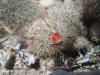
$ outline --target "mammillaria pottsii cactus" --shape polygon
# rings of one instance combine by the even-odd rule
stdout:
[[[47,58],[45,57],[50,57],[54,56],[64,50],[67,51],[71,51],[68,49],[74,47],[73,44],[78,38],[84,36],[84,28],[81,21],[80,20],[80,15],[79,10],[83,10],[83,7],[82,9],[80,8],[75,10],[75,7],[76,9],[74,2],[70,1],[67,1],[72,4],[66,4],[62,3],[58,1],[59,2],[57,2],[52,6],[51,6],[46,9],[45,8],[45,13],[32,23],[32,24],[25,27],[24,28],[24,37],[28,40],[26,40],[29,45],[29,47],[33,53],[37,55],[38,56],[43,57]],[[83,43],[88,45],[88,42],[85,43]],[[86,39],[83,40],[87,41]],[[74,4],[74,5],[70,5],[73,4]]]

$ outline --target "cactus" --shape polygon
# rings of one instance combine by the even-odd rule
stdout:
[[[69,5],[60,2],[56,2],[53,6],[49,7],[45,10],[45,15],[41,16],[36,20],[31,25],[24,27],[24,36],[26,40],[29,45],[29,47],[33,53],[37,55],[37,56],[44,57],[50,57],[54,56],[64,50],[66,51],[70,51],[67,49],[72,46],[76,39],[80,37],[80,36],[84,36],[84,28],[81,21],[80,20],[80,13],[78,11],[80,10],[74,10],[75,5],[67,4]]]
[[[79,47],[76,45],[79,45],[81,49],[82,48],[87,45],[88,45],[87,39],[85,37],[86,32],[85,31],[85,26],[84,28],[83,24],[87,25],[87,19],[85,19],[86,15],[88,17],[87,13],[89,14],[87,10],[90,10],[89,6],[90,4],[92,8],[91,0],[83,1],[85,0],[47,0],[26,0],[0,0],[0,25],[2,25],[2,27],[7,29],[7,30],[10,29],[14,32],[18,32],[20,39],[26,41],[31,51],[38,56],[43,57],[51,57],[56,55],[57,54],[62,52],[63,51],[71,51],[68,49],[73,47],[75,48]],[[82,43],[80,39],[83,39],[83,41],[87,41]],[[94,2],[96,2],[100,0],[94,0]],[[40,4],[44,2],[48,2],[43,4]],[[5,27],[8,27],[8,29],[7,28]],[[98,8],[97,6],[96,8]],[[94,8],[94,5],[93,6]],[[84,11],[85,10],[87,11]]]
[[[33,20],[37,18],[38,14],[39,16],[41,12],[38,6],[36,6],[36,4],[31,0],[0,0],[0,19],[1,17],[0,21],[0,25],[3,25],[4,27],[4,25],[10,29],[14,31],[19,31],[19,29],[26,25],[30,24]]]

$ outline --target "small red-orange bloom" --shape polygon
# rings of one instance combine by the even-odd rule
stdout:
[[[61,37],[59,33],[57,32],[55,33],[53,33],[50,38],[53,43],[56,44],[60,43],[61,39]]]
[[[11,52],[15,52],[15,51],[12,47],[10,50]]]

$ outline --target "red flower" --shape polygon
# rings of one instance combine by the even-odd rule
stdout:
[[[56,32],[57,33],[53,33],[50,38],[53,43],[55,44],[60,43],[61,39],[61,38],[60,34]]]
[[[15,51],[12,47],[10,50],[11,52],[15,52]]]

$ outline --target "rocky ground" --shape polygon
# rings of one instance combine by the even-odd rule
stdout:
[[[40,65],[35,65],[39,63],[37,61],[39,58],[33,55],[27,47],[28,46],[23,45],[23,43],[19,43],[17,40],[16,36],[6,36],[8,37],[0,38],[0,69],[3,70],[31,70],[33,67],[33,69],[39,66]],[[45,68],[47,69],[42,70],[44,69],[38,69],[37,71],[42,74],[43,73],[50,73],[56,70],[63,69],[61,70],[65,70],[71,72],[88,72],[98,69],[100,69],[100,46],[99,45],[93,46],[88,47],[87,51],[89,51],[84,55],[83,56],[80,52],[79,55],[81,55],[76,58],[69,58],[71,57],[67,58],[64,62],[64,65],[61,66],[51,67],[48,65],[49,66],[48,69],[46,65]],[[41,66],[41,63],[40,64]]]
[[[93,45],[89,45],[88,48],[83,49],[83,51],[88,51],[84,54],[82,54],[79,50],[78,55],[76,58],[68,57],[60,60],[63,61],[63,64],[59,66],[51,66],[52,62],[52,59],[51,62],[50,61],[48,65],[42,65],[46,63],[41,61],[44,61],[40,58],[35,56],[30,50],[27,46],[24,41],[18,41],[19,37],[15,35],[10,35],[10,33],[14,33],[8,29],[10,28],[3,26],[5,27],[0,26],[0,75],[47,75],[51,73],[57,73],[56,74],[57,75],[61,73],[58,73],[62,71],[64,73],[71,72],[90,72],[95,70],[100,69],[100,46],[99,44]],[[45,1],[47,0],[43,0],[39,1],[39,2],[40,3],[36,3],[41,5],[47,9],[52,6],[54,5],[56,0],[51,0]],[[96,41],[97,43],[99,39],[98,39],[94,37],[92,38],[97,39]],[[34,0],[32,1],[36,1],[38,2],[38,0]],[[61,0],[62,3],[65,0]],[[68,0],[70,6],[70,0],[69,1]],[[78,11],[82,10],[80,9],[81,10],[76,10]],[[60,64],[60,61],[56,61],[59,62]],[[43,2],[46,1],[46,3]],[[74,7],[73,4],[72,7]],[[60,11],[62,10],[60,9],[59,9]],[[80,46],[80,45],[81,44],[77,45]],[[69,73],[67,74],[71,75]],[[62,28],[61,31],[63,30]],[[32,28],[31,26],[30,28]],[[62,55],[61,57],[63,57]],[[54,75],[56,75],[54,74],[52,74]],[[55,9],[54,10],[55,12]],[[59,22],[60,24],[60,21]],[[94,26],[93,27],[94,29]],[[42,67],[44,68],[41,68]]]

